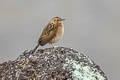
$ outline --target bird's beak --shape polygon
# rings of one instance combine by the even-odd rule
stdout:
[[[67,20],[65,19],[61,19],[61,21]]]

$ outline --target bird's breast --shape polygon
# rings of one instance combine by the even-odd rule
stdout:
[[[51,40],[51,43],[54,43],[60,40],[62,37],[64,33],[64,26],[62,24],[60,27],[59,25],[56,32],[56,36]]]

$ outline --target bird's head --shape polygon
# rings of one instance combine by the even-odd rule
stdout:
[[[62,21],[66,20],[59,17],[53,17],[51,21],[51,23],[55,24],[60,23],[62,23]]]

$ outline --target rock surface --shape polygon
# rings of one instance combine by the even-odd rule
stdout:
[[[16,60],[12,61],[5,62],[1,64],[0,65],[0,80],[108,80],[104,73],[100,68],[99,66],[94,63],[91,59],[81,53],[78,52],[70,48],[61,47],[57,47],[53,49],[52,48],[40,49],[35,53],[33,54],[32,55],[31,51],[26,51],[17,58]]]

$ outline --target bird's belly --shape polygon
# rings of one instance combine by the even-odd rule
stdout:
[[[54,43],[60,40],[62,37],[64,33],[64,27],[58,27],[58,29],[56,33],[56,35],[50,42],[50,43]]]

